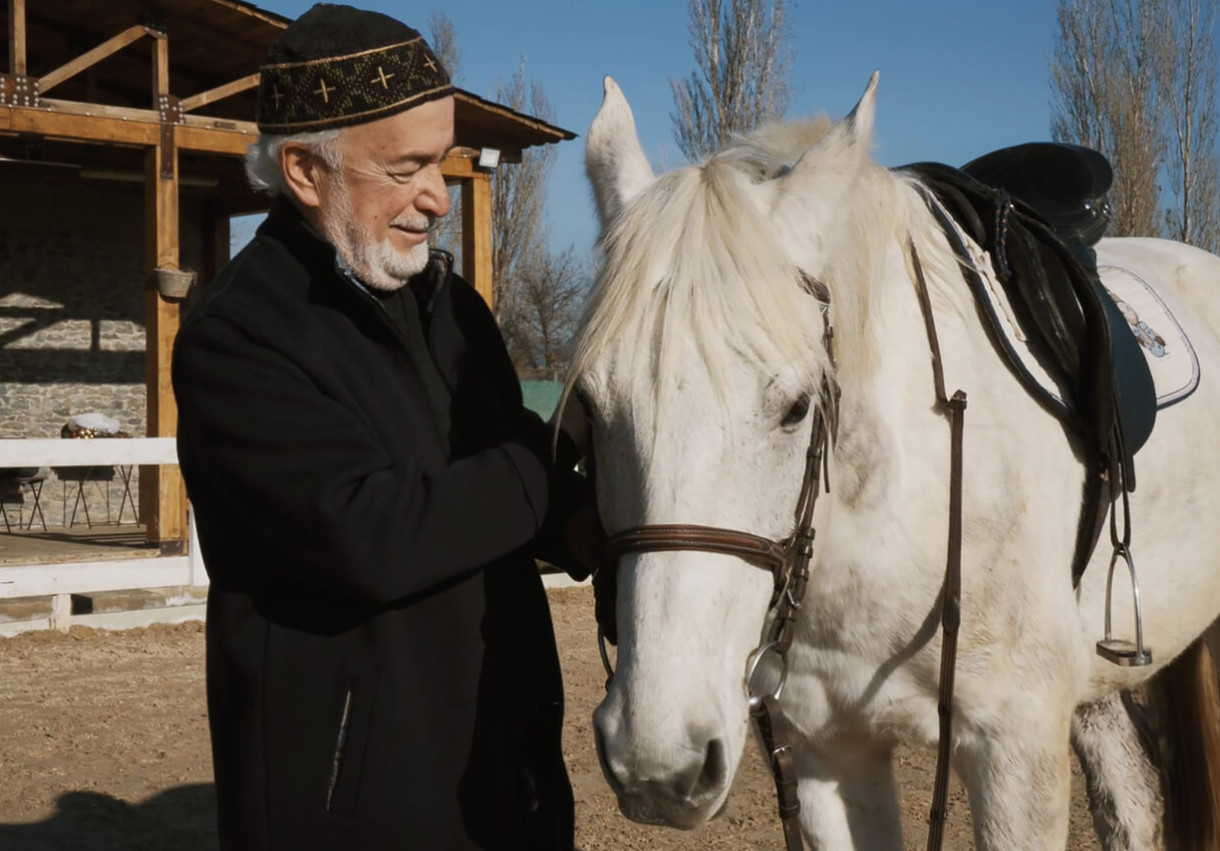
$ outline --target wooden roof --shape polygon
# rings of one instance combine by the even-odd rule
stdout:
[[[42,76],[137,23],[168,33],[171,93],[185,98],[254,73],[272,42],[291,20],[240,0],[56,0],[52,2],[26,2],[28,75]],[[572,132],[459,89],[456,96],[456,141],[461,147],[498,147],[514,160],[524,148],[576,138]],[[88,70],[57,85],[47,96],[56,99],[125,107],[151,108],[151,40],[145,38],[118,51]],[[256,90],[249,90],[197,109],[196,114],[245,121],[255,120]],[[7,30],[7,3],[0,3],[0,31]],[[7,55],[0,70],[11,67]]]

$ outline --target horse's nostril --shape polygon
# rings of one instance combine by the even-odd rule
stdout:
[[[713,739],[708,742],[702,769],[688,795],[692,798],[697,798],[710,794],[718,794],[727,779],[727,764],[724,745],[720,739]]]
[[[718,794],[727,778],[727,769],[724,744],[718,739],[711,739],[707,744],[703,762],[693,767],[678,780],[674,788],[679,797],[694,800],[705,796]]]

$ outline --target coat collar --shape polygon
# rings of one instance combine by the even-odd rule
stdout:
[[[257,230],[257,235],[267,237],[280,243],[309,269],[336,269],[337,254],[335,248],[308,223],[300,211],[287,196],[282,193],[276,196],[267,217]]]

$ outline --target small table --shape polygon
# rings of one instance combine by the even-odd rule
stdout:
[[[134,465],[120,465],[113,465],[112,469],[117,470],[123,486],[118,515],[114,521],[115,525],[121,525],[123,512],[127,505],[131,506],[133,524],[138,524],[138,513],[131,491],[131,481]],[[84,486],[97,466],[88,466],[78,482],[71,517],[67,526],[74,526],[78,508],[83,506],[87,524],[91,530],[92,525],[87,498],[84,493]],[[70,430],[66,425],[61,433],[62,437],[70,439],[95,439],[128,438],[125,432],[106,433],[91,429],[82,429]],[[110,523],[110,490],[106,487],[107,523]]]

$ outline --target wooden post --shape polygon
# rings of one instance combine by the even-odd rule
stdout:
[[[174,141],[175,127],[167,123],[163,98],[168,96],[169,75],[168,44],[165,35],[156,35],[154,43],[153,82],[154,104],[163,110],[163,132],[160,141],[148,150],[145,160],[146,276],[146,337],[147,437],[171,437],[176,434],[177,410],[172,388],[170,369],[173,343],[179,326],[179,305],[161,295],[156,282],[156,269],[178,270],[179,266],[179,195],[177,149]],[[140,477],[141,519],[146,524],[149,543],[159,544],[164,552],[184,553],[188,530],[186,492],[176,465],[141,466]]]
[[[9,24],[9,43],[10,73],[16,77],[27,76],[26,26],[25,0],[9,0],[8,20]]]
[[[491,308],[495,310],[492,259],[492,211],[491,174],[477,172],[462,179],[462,232],[463,276],[482,296]]]
[[[71,598],[71,593],[60,593],[52,596],[52,609],[49,620],[50,629],[66,634],[70,631],[72,611]]]

